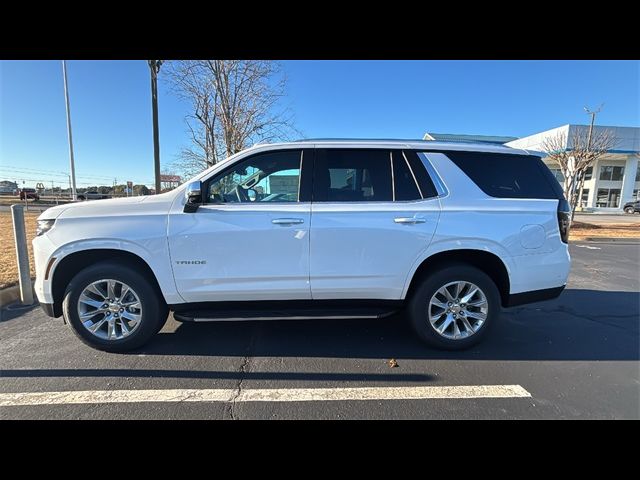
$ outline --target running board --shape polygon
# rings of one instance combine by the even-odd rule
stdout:
[[[177,320],[183,322],[207,322],[230,321],[285,320],[321,320],[356,319],[371,319],[387,317],[398,311],[381,308],[370,308],[368,309],[346,309],[334,310],[318,309],[300,310],[296,309],[286,310],[276,310],[272,311],[264,310],[259,311],[249,310],[220,310],[214,309],[174,312],[173,316]]]

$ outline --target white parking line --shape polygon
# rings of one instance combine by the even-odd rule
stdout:
[[[516,398],[531,397],[530,393],[519,385],[480,385],[476,386],[433,386],[321,388],[251,389],[243,390],[239,393],[233,389],[190,389],[83,391],[0,393],[0,407],[19,406],[81,404],[167,402],[291,402],[318,401],[391,400],[497,398]]]
[[[586,248],[592,250],[601,250],[601,248],[600,247],[596,247],[587,245],[583,245],[575,244],[575,247],[584,248]]]

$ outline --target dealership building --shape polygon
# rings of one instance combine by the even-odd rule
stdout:
[[[640,127],[594,126],[594,132],[605,130],[612,131],[616,141],[615,146],[586,171],[585,181],[580,204],[582,210],[601,213],[622,211],[623,204],[640,198]],[[575,131],[581,129],[588,130],[589,126],[570,124],[521,138],[492,136],[426,133],[424,140],[476,141],[495,144],[503,144],[510,147],[538,152],[559,181],[563,181],[559,166],[552,160],[544,157],[544,150],[543,146],[545,139],[561,136],[569,141],[574,135]],[[570,148],[569,144],[564,148]]]

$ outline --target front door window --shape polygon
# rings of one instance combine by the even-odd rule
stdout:
[[[294,202],[298,202],[301,166],[301,150],[291,150],[259,154],[255,155],[233,167],[231,171],[226,171],[220,176],[214,178],[209,185],[207,201],[211,203]]]

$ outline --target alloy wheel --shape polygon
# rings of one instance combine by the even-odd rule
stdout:
[[[79,296],[77,308],[79,318],[83,326],[92,334],[100,339],[112,341],[122,339],[132,334],[139,327],[142,316],[142,306],[138,295],[132,288],[123,282],[112,279],[101,279],[88,285]]]
[[[470,337],[479,331],[485,322],[489,311],[489,305],[485,294],[477,285],[466,281],[454,281],[443,286],[434,293],[428,305],[428,319],[434,330],[441,336],[450,340],[458,340]]]

